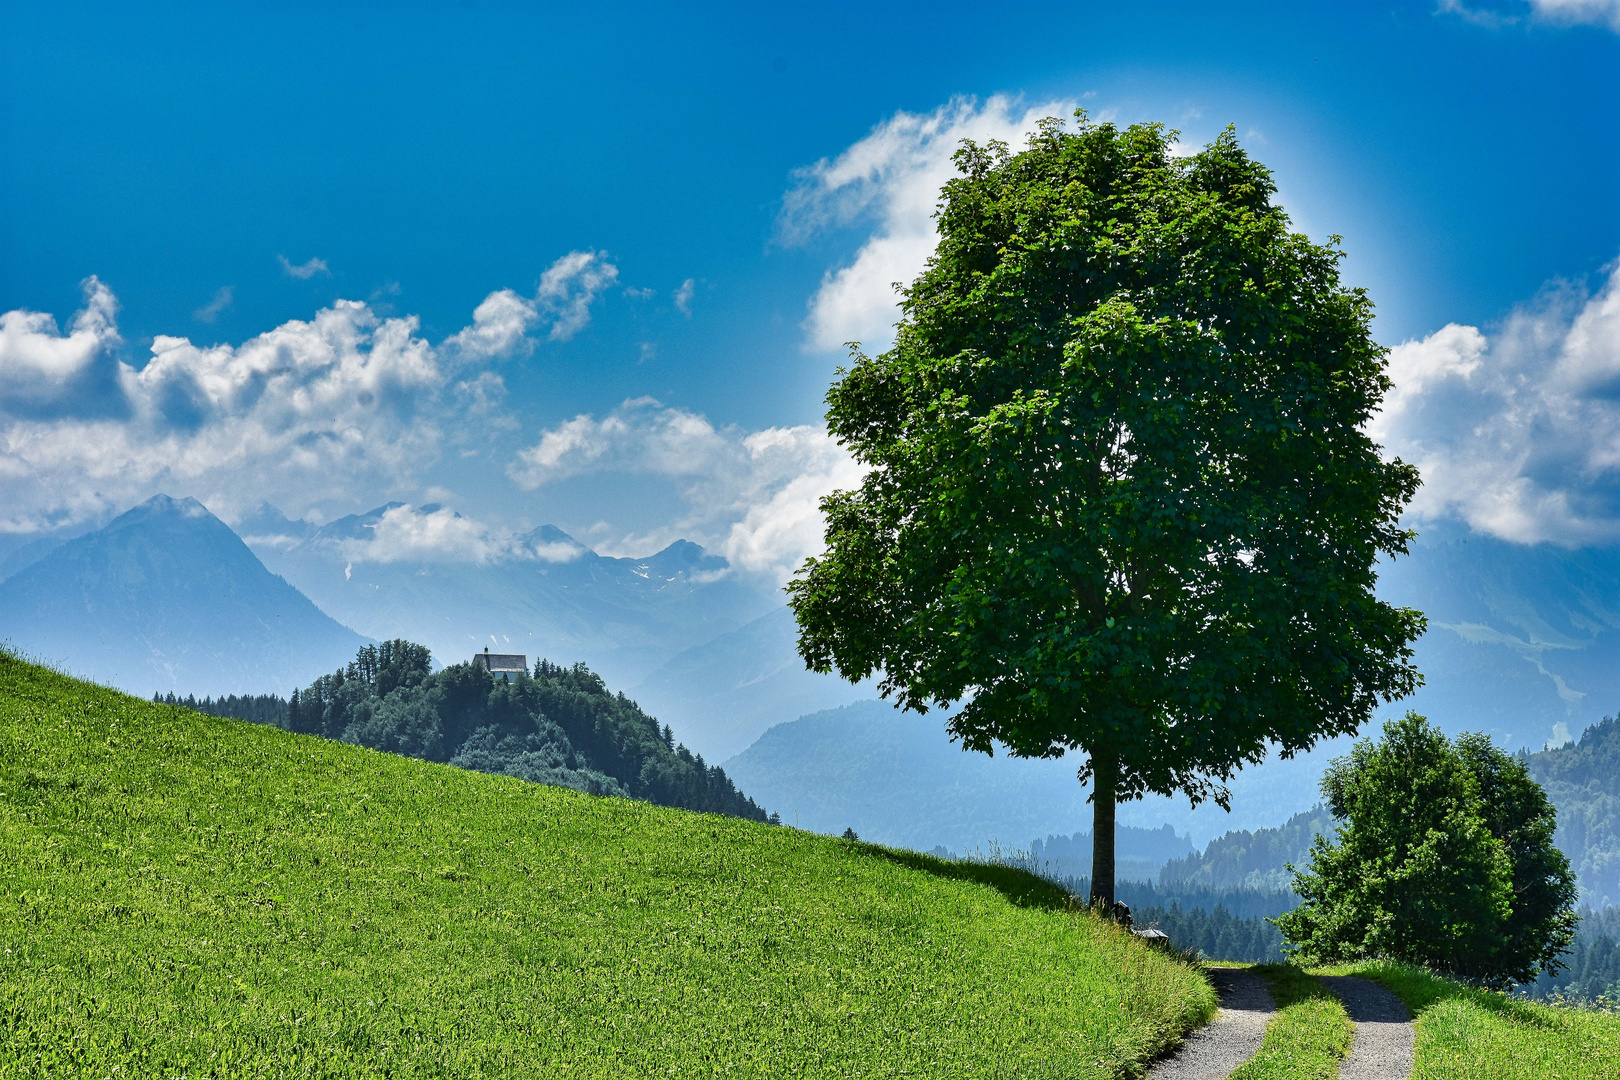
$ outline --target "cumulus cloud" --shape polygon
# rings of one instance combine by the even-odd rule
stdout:
[[[53,315],[16,309],[0,315],[0,417],[64,403],[62,399],[76,393],[98,364],[110,367],[114,350],[121,342],[116,325],[117,301],[109,288],[93,276],[83,283],[84,305],[74,318],[68,334],[61,334]]]
[[[614,285],[618,277],[618,270],[603,253],[591,251],[574,251],[559,259],[542,274],[535,301],[538,308],[550,316],[552,320],[549,336],[553,341],[565,341],[573,337],[589,323],[590,308],[597,296]]]
[[[380,320],[363,304],[342,300],[308,322],[293,321],[241,344],[200,347],[184,338],[157,335],[150,360],[141,369],[117,362],[117,390],[124,407],[121,416],[14,420],[0,426],[0,486],[8,506],[0,527],[26,532],[30,519],[63,515],[79,519],[132,501],[157,488],[178,488],[206,496],[209,503],[231,506],[248,490],[257,498],[294,493],[308,500],[342,495],[355,483],[390,484],[409,477],[435,457],[440,434],[432,406],[444,380],[428,343],[417,336],[415,319]],[[36,349],[62,348],[63,342],[44,327],[32,337]],[[72,393],[63,381],[58,392]]]
[[[476,361],[507,356],[528,350],[532,345],[527,335],[536,325],[549,324],[548,338],[555,341],[569,340],[590,322],[590,308],[597,297],[616,283],[619,269],[601,253],[574,251],[557,260],[543,274],[535,297],[527,299],[509,288],[492,293],[475,309],[473,323],[445,341],[444,345],[465,360]]]
[[[543,432],[537,443],[519,453],[507,471],[520,486],[532,490],[574,476],[603,472],[640,473],[674,480],[688,511],[657,537],[627,538],[627,543],[642,545],[686,536],[720,552],[736,566],[786,579],[806,556],[820,551],[823,539],[819,500],[834,489],[855,487],[863,471],[821,426],[775,427],[753,432],[716,427],[701,415],[643,398],[628,401],[601,419],[583,414]]]
[[[498,536],[484,525],[445,507],[401,505],[389,508],[379,517],[369,538],[344,540],[338,545],[350,562],[485,563],[529,555],[514,538]]]
[[[676,289],[673,295],[673,304],[683,315],[690,316],[695,289],[695,279],[688,278]]]
[[[475,309],[472,323],[447,339],[443,344],[464,360],[475,361],[507,356],[528,347],[527,332],[540,318],[535,304],[509,289],[503,289],[488,295]]]
[[[1425,481],[1411,509],[1418,518],[1459,517],[1477,530],[1512,541],[1574,545],[1620,541],[1620,267],[1592,295],[1569,283],[1557,283],[1515,312],[1493,333],[1455,324],[1391,350],[1389,371],[1396,386],[1368,430],[1390,453],[1418,465]]]
[[[314,543],[328,548],[352,565],[364,563],[472,563],[481,564],[523,561],[562,563],[574,561],[590,549],[551,529],[542,529],[527,537],[503,533],[482,522],[439,504],[417,505],[395,503],[388,506],[354,535],[332,538],[317,537]]]
[[[292,507],[376,497],[377,493],[415,489],[446,443],[513,426],[502,408],[505,386],[492,370],[468,370],[469,362],[511,354],[526,347],[525,330],[540,321],[536,307],[497,291],[477,307],[472,324],[437,347],[420,335],[416,317],[385,318],[363,302],[340,300],[307,321],[293,320],[241,343],[201,346],[181,336],[157,335],[142,366],[120,358],[116,300],[107,286],[93,277],[84,283],[84,304],[64,334],[50,314],[20,310],[0,314],[0,531],[21,532],[91,520],[165,489],[191,493],[228,515],[267,498]],[[553,279],[553,293],[564,298],[558,319],[575,319],[576,297],[611,275],[594,257]],[[439,536],[453,536],[457,526],[430,523]]]
[[[796,245],[825,230],[870,223],[874,230],[849,265],[827,272],[811,301],[804,325],[807,348],[834,349],[853,339],[872,349],[886,348],[899,315],[894,283],[909,284],[922,271],[937,242],[934,215],[941,186],[956,173],[952,158],[962,140],[1000,140],[1017,149],[1044,116],[1070,116],[1076,105],[1071,101],[1053,101],[1029,107],[1012,98],[997,96],[981,103],[961,97],[927,114],[897,113],[835,158],[801,169],[785,198],[777,226],[782,242]]]
[[[278,260],[285,274],[298,280],[308,280],[317,275],[331,276],[327,262],[322,259],[313,257],[303,264],[293,264],[283,255],[279,255]]]

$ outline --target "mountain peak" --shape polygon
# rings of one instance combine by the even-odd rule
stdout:
[[[193,518],[214,516],[205,506],[193,497],[187,496],[176,499],[166,494],[157,494],[127,511],[116,520],[123,520],[135,517],[149,517],[163,515],[169,515]]]
[[[710,554],[701,546],[688,540],[681,539],[670,544],[654,555],[639,562],[661,577],[673,577],[685,572],[709,571],[713,572],[729,569],[729,562],[722,557]]]
[[[240,536],[254,538],[288,538],[296,540],[306,538],[313,532],[313,528],[307,521],[290,519],[278,508],[268,502],[261,502],[237,522],[235,530]]]
[[[534,544],[551,544],[556,543],[577,544],[578,542],[569,534],[552,524],[544,524],[533,530],[522,539]]]
[[[333,520],[314,532],[313,539],[319,540],[370,539],[374,534],[375,527],[387,512],[405,506],[403,502],[391,501],[361,514],[350,515]]]
[[[363,639],[332,620],[284,580],[270,573],[234,532],[197,500],[159,495],[131,509],[102,529],[61,544],[41,559],[0,582],[0,636],[84,674],[142,694],[157,689],[213,694],[285,690],[352,654]]]
[[[116,518],[106,526],[104,532],[114,534],[127,530],[155,527],[163,529],[177,529],[183,532],[232,532],[229,528],[200,502],[192,497],[175,498],[165,494],[159,494],[132,508]]]

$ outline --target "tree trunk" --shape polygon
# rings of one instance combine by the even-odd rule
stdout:
[[[1115,823],[1118,768],[1117,758],[1111,752],[1094,750],[1091,755],[1094,790],[1092,798],[1094,807],[1093,851],[1090,904],[1111,907],[1115,901]]]

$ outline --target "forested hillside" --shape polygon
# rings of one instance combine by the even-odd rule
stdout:
[[[1151,882],[1157,879],[1166,861],[1197,854],[1188,837],[1177,835],[1173,827],[1167,824],[1155,830],[1122,825],[1116,827],[1116,874],[1118,879]],[[1093,838],[1090,832],[1082,831],[1069,835],[1052,835],[1031,842],[1031,854],[1041,871],[1055,878],[1086,877],[1092,870]]]
[[[1211,841],[1205,850],[1165,862],[1159,876],[1160,884],[1166,888],[1196,886],[1212,889],[1292,890],[1292,874],[1285,869],[1288,864],[1301,865],[1306,859],[1314,837],[1319,833],[1332,834],[1334,823],[1328,811],[1320,806],[1295,815],[1280,827],[1231,831]]]
[[[1591,1002],[1601,996],[1607,998],[1611,1004],[1620,1005],[1620,907],[1609,907],[1598,910],[1583,909],[1572,951],[1564,957],[1565,969],[1555,975],[1543,975],[1527,988],[1531,996],[1544,999],[1558,994],[1575,1002]]]
[[[1578,878],[1582,902],[1591,906],[1620,905],[1620,721],[1611,716],[1585,730],[1578,742],[1526,756],[1525,761],[1531,776],[1544,787],[1557,810],[1558,820],[1555,843],[1566,853]]]
[[[295,691],[288,701],[263,697],[234,697],[202,701],[162,698],[165,703],[190,705],[204,712],[275,724],[292,730],[426,760],[599,794],[627,796],[663,805],[766,821],[766,812],[738,790],[722,769],[676,743],[670,726],[660,726],[622,693],[611,693],[601,678],[581,664],[565,667],[540,660],[531,675],[509,682],[494,679],[484,667],[462,662],[434,672],[429,649],[409,641],[395,640],[361,648],[352,663]]]
[[[166,694],[153,694],[153,702],[181,707],[209,715],[247,720],[287,728],[288,700],[276,694],[248,695],[227,694],[217,698],[206,696],[200,699],[192,695],[180,697],[171,692]]]
[[[429,646],[444,662],[462,654],[471,640],[502,634],[524,652],[581,660],[625,689],[686,648],[732,631],[782,604],[779,595],[748,576],[732,572],[726,560],[684,540],[641,558],[605,558],[550,524],[504,540],[488,559],[371,558],[374,546],[391,535],[454,526],[456,511],[434,504],[412,506],[388,502],[365,513],[339,518],[313,530],[267,507],[243,533],[259,556],[334,617],[376,639],[403,635]]]

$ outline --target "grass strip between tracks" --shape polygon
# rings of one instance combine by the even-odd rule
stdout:
[[[1342,1004],[1318,979],[1291,965],[1269,964],[1251,968],[1268,981],[1278,1011],[1267,1027],[1264,1042],[1255,1055],[1231,1074],[1231,1080],[1336,1080],[1341,1059],[1349,1052],[1354,1028]]]

